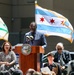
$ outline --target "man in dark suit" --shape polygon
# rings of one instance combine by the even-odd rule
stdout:
[[[54,62],[58,62],[61,66],[61,68],[64,73],[64,75],[66,75],[66,70],[65,70],[68,65],[67,65],[70,60],[71,60],[71,56],[69,52],[70,51],[64,50],[64,48],[63,43],[59,42],[61,43],[57,43],[56,48],[56,50],[51,52],[54,54]]]
[[[35,22],[31,22],[30,27],[29,25],[30,31],[25,34],[24,39],[24,43],[27,43],[31,45],[32,46],[42,46],[44,49],[47,45],[47,44],[45,36],[41,33],[36,30],[37,28],[37,26]]]
[[[44,49],[47,45],[46,39],[44,35],[44,34],[41,33],[36,30],[37,28],[37,26],[35,22],[31,22],[29,27],[30,29],[30,31],[25,34],[24,39],[24,44],[30,44],[32,46],[42,46]],[[42,55],[40,55],[40,60],[42,66]]]

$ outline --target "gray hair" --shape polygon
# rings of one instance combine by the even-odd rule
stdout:
[[[57,51],[57,47],[60,46],[63,50],[64,48],[63,44],[64,43],[61,42],[57,43],[56,48]]]

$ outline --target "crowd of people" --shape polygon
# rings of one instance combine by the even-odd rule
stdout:
[[[69,61],[71,61],[71,56],[69,51],[64,49],[63,43],[59,42],[58,44],[57,42],[55,49],[57,50],[54,50],[48,53],[47,55],[51,53],[54,55],[54,62],[58,63],[60,65],[61,75],[63,72],[63,75],[67,75],[67,69]]]
[[[52,51],[48,53],[47,52],[46,59],[47,57],[47,62],[42,62],[42,56],[43,56],[41,53],[40,58],[40,66],[41,64],[40,68],[42,68],[40,69],[48,67],[52,75],[62,75],[63,72],[63,75],[67,75],[67,69],[66,69],[68,66],[69,61],[71,61],[71,56],[69,51],[64,49],[63,43],[59,42],[61,43],[57,43],[55,49],[57,49]],[[16,68],[16,55],[12,49],[12,46],[10,42],[6,41],[5,41],[2,46],[2,51],[0,53],[0,75],[23,75],[22,69],[21,71],[19,68]],[[47,44],[46,40],[45,35],[44,35],[36,30],[37,28],[36,24],[35,22],[31,22],[30,27],[29,25],[30,30],[29,32],[25,34],[24,39],[23,45],[24,44],[30,44],[32,46],[42,46],[44,49],[47,45]],[[42,72],[44,71],[38,72],[33,69],[28,69],[26,73],[26,75],[50,75],[47,71],[45,72],[46,71]]]

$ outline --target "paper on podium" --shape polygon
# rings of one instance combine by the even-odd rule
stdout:
[[[44,73],[52,74],[51,73],[51,72],[49,68],[47,67],[43,67],[42,69],[41,67],[41,72]]]

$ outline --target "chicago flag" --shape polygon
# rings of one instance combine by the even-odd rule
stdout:
[[[73,37],[72,39],[73,33],[73,28],[71,24],[67,18],[60,14],[54,11],[43,8],[36,4],[35,7],[35,21],[37,25],[37,31],[38,31],[48,36],[59,36],[64,38],[70,41],[71,43],[73,41]]]

